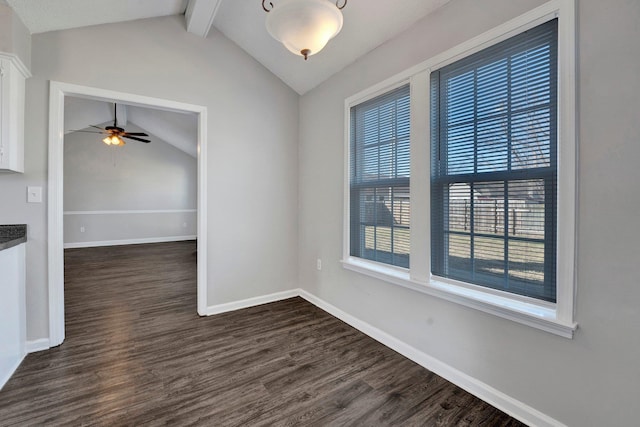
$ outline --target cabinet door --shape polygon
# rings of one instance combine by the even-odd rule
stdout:
[[[0,57],[0,171],[24,172],[24,137],[25,77],[12,60]]]
[[[25,244],[20,245],[0,251],[0,300],[0,389],[25,357],[26,331],[25,282]]]

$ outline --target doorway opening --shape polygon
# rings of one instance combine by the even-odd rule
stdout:
[[[207,304],[207,265],[206,261],[207,237],[206,229],[207,207],[207,161],[206,138],[207,111],[206,107],[127,93],[50,81],[49,134],[48,230],[49,316],[49,347],[61,345],[65,337],[64,289],[64,169],[65,97],[72,97],[95,101],[126,104],[130,106],[169,112],[195,114],[197,118],[197,233],[197,310],[200,315],[205,315]]]

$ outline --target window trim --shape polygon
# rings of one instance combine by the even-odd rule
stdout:
[[[425,61],[345,100],[344,154],[345,164],[344,185],[343,268],[468,307],[571,339],[578,326],[574,319],[576,280],[576,166],[576,78],[575,0],[552,0],[547,3]],[[558,154],[556,287],[557,303],[551,303],[431,275],[430,221],[420,217],[430,218],[430,169],[429,76],[431,72],[554,18],[558,18]],[[411,215],[411,244],[410,269],[403,269],[350,256],[349,246],[350,226],[349,216],[350,114],[351,107],[408,83],[411,87],[411,194],[412,212],[424,212],[424,215]]]

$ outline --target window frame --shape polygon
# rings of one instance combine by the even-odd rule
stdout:
[[[552,0],[532,10],[425,61],[345,100],[344,195],[343,268],[375,278],[568,338],[572,338],[577,326],[574,317],[576,286],[575,262],[576,244],[576,144],[576,67],[575,0]],[[558,18],[558,130],[557,209],[556,304],[454,280],[431,275],[430,184],[430,104],[430,73],[554,18]],[[408,83],[410,87],[411,121],[410,166],[411,227],[410,234],[411,249],[409,270],[350,256],[350,191],[349,187],[350,167],[350,112],[352,107]]]

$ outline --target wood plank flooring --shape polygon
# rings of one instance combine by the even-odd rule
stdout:
[[[159,244],[65,250],[66,340],[60,347],[29,355],[0,393],[0,426],[77,426],[81,425],[128,426],[192,425],[207,426],[269,426],[273,425],[356,426],[519,426],[524,425],[299,298],[200,319],[196,312],[195,242],[177,242]]]

